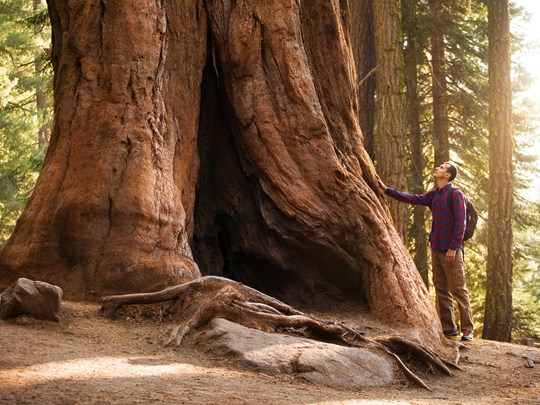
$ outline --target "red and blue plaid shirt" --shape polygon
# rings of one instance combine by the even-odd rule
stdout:
[[[430,241],[431,249],[435,251],[440,251],[455,250],[463,247],[463,238],[466,222],[466,207],[463,193],[459,189],[455,189],[453,193],[453,212],[449,209],[447,200],[448,192],[452,187],[451,182],[442,188],[435,188],[423,194],[407,194],[388,187],[386,191],[387,195],[399,201],[411,204],[429,206],[432,212],[432,226],[430,236]]]

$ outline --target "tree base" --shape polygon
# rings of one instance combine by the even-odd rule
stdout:
[[[406,361],[420,363],[429,371],[452,376],[451,369],[460,369],[457,365],[445,359],[421,344],[397,336],[391,337],[370,338],[355,327],[343,322],[333,322],[317,318],[297,310],[282,302],[243,284],[222,277],[206,276],[191,282],[168,288],[158,292],[108,296],[103,299],[102,313],[105,317],[112,318],[120,307],[133,304],[151,304],[174,300],[173,319],[176,324],[166,342],[167,345],[179,346],[189,333],[204,326],[213,318],[223,318],[244,326],[268,332],[276,332],[300,335],[313,339],[356,347],[372,348],[389,354],[397,363],[408,379],[420,386],[429,390],[428,386],[406,366],[400,356],[409,359]]]

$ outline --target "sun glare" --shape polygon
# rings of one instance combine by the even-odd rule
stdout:
[[[530,20],[525,22],[518,20],[512,20],[511,29],[513,33],[524,35],[525,42],[527,46],[526,50],[514,56],[516,62],[519,62],[530,74],[532,81],[530,87],[516,96],[522,99],[528,99],[531,103],[535,105],[537,110],[540,111],[540,71],[538,68],[540,65],[540,1],[536,0],[514,0],[515,4],[524,8],[530,15]],[[534,176],[530,181],[530,188],[525,194],[526,198],[533,201],[540,201],[540,176]],[[536,142],[523,152],[529,155],[537,156],[536,167],[538,172],[540,172],[540,138],[537,133],[533,133]]]
[[[3,388],[14,386],[22,386],[26,384],[38,382],[43,383],[56,380],[81,380],[96,379],[135,378],[172,375],[205,374],[205,368],[179,363],[164,360],[160,362],[158,358],[147,359],[138,357],[131,358],[103,357],[87,358],[56,362],[43,363],[17,369],[0,370],[0,378]]]

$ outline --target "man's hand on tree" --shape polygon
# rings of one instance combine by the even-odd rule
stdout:
[[[376,175],[376,176],[378,183],[379,188],[384,192],[386,191],[388,187],[387,187],[379,176],[380,175]]]

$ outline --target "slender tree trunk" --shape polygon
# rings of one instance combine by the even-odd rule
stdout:
[[[404,174],[404,146],[405,132],[404,109],[403,79],[402,35],[400,18],[401,10],[401,0],[382,0],[372,2],[375,34],[375,49],[377,69],[376,78],[376,139],[375,158],[377,169],[386,183],[397,189],[405,189]],[[407,206],[396,201],[390,201],[390,211],[396,227],[401,238],[405,241],[407,232]]]
[[[188,2],[148,1],[132,3],[96,0],[78,4],[50,1],[54,37],[55,97],[55,124],[46,162],[33,196],[9,242],[0,254],[0,274],[3,284],[24,275],[58,283],[70,297],[97,296],[109,293],[148,291],[198,278],[200,274],[192,254],[192,248],[204,274],[224,274],[284,298],[301,298],[304,303],[322,302],[322,297],[353,300],[379,317],[410,325],[410,331],[428,342],[439,337],[442,331],[429,296],[406,249],[387,216],[384,199],[377,186],[375,170],[363,146],[357,113],[356,78],[350,41],[348,13],[337,0],[261,2],[257,0]]]
[[[36,103],[37,117],[40,123],[37,136],[38,140],[38,145],[40,150],[45,150],[48,142],[48,137],[49,127],[48,123],[44,118],[46,114],[46,110],[49,105],[46,90],[39,83],[36,92]],[[43,64],[41,61],[41,55],[37,54],[35,57],[35,68],[36,76],[40,77],[43,68]],[[33,0],[33,9],[34,13],[38,13],[43,3],[42,0]],[[34,26],[34,32],[36,35],[40,33],[41,25],[36,23]]]
[[[38,145],[40,150],[44,150],[47,146],[48,140],[48,135],[49,129],[48,122],[44,118],[46,114],[46,110],[48,106],[48,102],[46,92],[42,89],[38,89],[36,92],[36,106],[38,118],[41,124],[38,130]]]
[[[365,148],[371,158],[374,159],[374,133],[375,103],[376,67],[374,43],[374,33],[372,7],[372,0],[353,0],[349,2],[351,15],[351,39],[353,46],[353,51],[357,75],[357,92],[359,100],[359,116],[360,124],[364,140]]]
[[[403,0],[402,5],[403,24],[407,42],[404,52],[404,73],[407,92],[407,115],[410,134],[409,138],[411,153],[412,170],[409,190],[413,193],[423,193],[425,189],[423,182],[424,159],[421,138],[420,115],[421,105],[418,93],[418,69],[422,54],[422,49],[419,43],[418,22],[416,15],[416,0]],[[428,235],[426,229],[426,208],[422,206],[413,206],[413,220],[411,231],[414,247],[414,260],[427,288],[429,285],[428,242]]]
[[[445,54],[444,33],[443,0],[430,0],[431,20],[431,33],[430,37],[431,45],[432,73],[433,116],[434,159],[434,165],[437,166],[445,162],[450,160],[449,147],[448,103],[445,62]]]
[[[483,338],[501,341],[511,341],[512,303],[512,224],[513,202],[513,176],[511,120],[510,41],[508,0],[489,0],[488,5],[489,59],[489,124],[490,170],[488,240],[487,281],[483,334]]]

